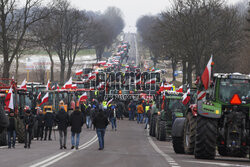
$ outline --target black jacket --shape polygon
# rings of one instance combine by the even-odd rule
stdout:
[[[34,124],[34,117],[31,113],[29,116],[27,115],[24,116],[24,124],[25,128],[27,124],[28,125],[28,129],[31,130],[33,128]]]
[[[38,114],[36,118],[38,122],[38,126],[44,126],[44,114]]]
[[[13,116],[9,116],[9,126],[7,128],[8,131],[11,131],[16,130],[17,122],[16,118]]]
[[[136,111],[136,104],[133,102],[132,102],[129,107],[130,107],[131,111]]]
[[[66,113],[64,109],[61,109],[56,116],[56,121],[58,125],[58,130],[66,130],[69,124],[69,117],[68,113]]]
[[[44,117],[45,126],[50,127],[52,127],[54,123],[54,114],[50,112],[47,112]]]
[[[82,127],[84,123],[83,114],[79,111],[75,111],[71,114],[70,119],[71,131],[75,133],[80,133],[82,129]]]
[[[107,117],[106,118],[103,112],[99,112],[96,116],[93,121],[94,126],[95,124],[96,129],[105,129],[109,123]]]

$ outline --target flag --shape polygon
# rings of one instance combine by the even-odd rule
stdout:
[[[77,84],[72,84],[71,90],[72,89],[77,89]]]
[[[60,89],[58,85],[57,86],[56,88],[55,85],[52,87],[52,90]]]
[[[10,101],[12,94],[12,92],[13,90],[11,86],[10,88],[7,95],[6,94],[5,101],[5,105],[8,106],[9,106]]]
[[[147,84],[155,84],[156,82],[156,78],[154,78],[150,79],[150,80],[145,83]]]
[[[46,86],[46,90],[49,90],[50,88],[50,80],[48,80],[48,82]]]
[[[87,94],[85,91],[81,96],[80,95],[79,101],[84,101],[84,100],[88,99]]]
[[[104,89],[105,83],[104,82],[100,82],[98,86],[97,85],[97,89]]]
[[[96,89],[92,86],[90,86],[90,90],[94,90]]]
[[[108,62],[104,61],[101,61],[97,63],[100,65],[104,65]]]
[[[183,91],[183,85],[181,85],[176,92],[178,92],[182,93]]]
[[[113,100],[113,98],[111,99],[107,102],[107,106],[109,106],[109,103],[110,105]]]
[[[198,90],[197,93],[197,99],[199,100],[203,100],[201,99],[205,98],[206,94],[206,93],[207,92],[203,91]]]
[[[182,103],[185,105],[187,105],[190,100],[190,95],[189,97],[190,91],[190,89],[188,89],[188,90],[182,97]]]
[[[41,92],[40,92],[37,97],[37,100],[40,101],[41,99]]]
[[[42,103],[41,101],[40,106],[45,103],[48,102],[49,97],[49,93],[48,91],[42,99]]]
[[[90,80],[92,80],[96,78],[96,75],[91,73],[89,73],[88,78]]]
[[[83,74],[83,70],[81,69],[82,70],[77,70],[76,73],[76,75],[80,75]]]
[[[151,71],[155,71],[155,70],[154,66],[151,70]]]
[[[20,87],[22,89],[28,90],[27,89],[26,80],[25,78]]]
[[[164,110],[165,99],[166,97],[165,96],[165,92],[164,90],[162,100],[161,109]]]
[[[63,89],[70,89],[72,86],[72,76],[64,85],[62,88]]]
[[[201,79],[205,89],[206,90],[209,88],[211,80],[211,76],[212,64],[212,55],[202,75]]]
[[[136,85],[140,85],[141,83],[141,79],[137,79],[139,80],[136,80]]]

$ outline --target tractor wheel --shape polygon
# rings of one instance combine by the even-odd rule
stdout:
[[[157,140],[159,140],[159,125],[160,119],[157,115],[156,119],[155,128],[155,135]]]
[[[224,146],[218,146],[218,153],[222,156],[228,156],[228,151],[226,147]]]
[[[159,140],[161,141],[165,141],[166,139],[166,128],[167,124],[166,126],[166,121],[160,121],[159,126],[159,133],[158,131],[159,135]]]
[[[216,147],[217,131],[217,125],[218,123],[216,119],[207,118],[199,116],[197,118],[196,138],[195,139],[195,151],[194,149],[195,158],[200,159],[214,159],[216,151]]]
[[[174,150],[176,154],[184,154],[185,153],[184,150],[183,141],[183,137],[173,137],[172,140]]]
[[[248,148],[245,146],[246,147],[242,147],[235,152],[234,151],[233,156],[242,158],[246,158],[248,152]]]
[[[153,137],[155,137],[155,130],[156,116],[155,115],[152,115],[151,119],[152,118],[150,122],[150,135]]]
[[[6,128],[0,135],[0,146],[6,146],[7,144],[7,133]]]
[[[19,143],[24,143],[25,137],[25,128],[23,122],[20,118],[17,118],[17,129],[16,133],[18,140]]]
[[[192,154],[190,155],[194,154],[195,141],[196,129],[196,119],[191,112],[188,112],[188,113],[185,120],[184,127],[184,149],[186,154]]]

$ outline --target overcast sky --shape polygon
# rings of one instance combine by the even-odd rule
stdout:
[[[159,13],[163,10],[170,6],[170,0],[69,0],[73,6],[79,9],[82,9],[96,11],[103,11],[109,6],[113,6],[117,7],[121,9],[123,13],[126,26],[124,31],[129,32],[127,31],[131,31],[135,32],[136,31],[135,27],[136,21],[140,16],[147,14],[155,14]],[[228,0],[228,3],[232,4],[241,1],[239,0]]]

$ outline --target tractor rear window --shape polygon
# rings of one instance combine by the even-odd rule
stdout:
[[[170,111],[175,112],[181,112],[185,110],[185,107],[182,102],[182,99],[167,99],[168,103],[167,107]]]
[[[238,94],[242,102],[242,104],[250,103],[250,80],[246,80],[230,79],[221,79],[220,86],[219,96],[220,100],[221,100],[226,103],[230,103],[230,101],[235,94]]]

